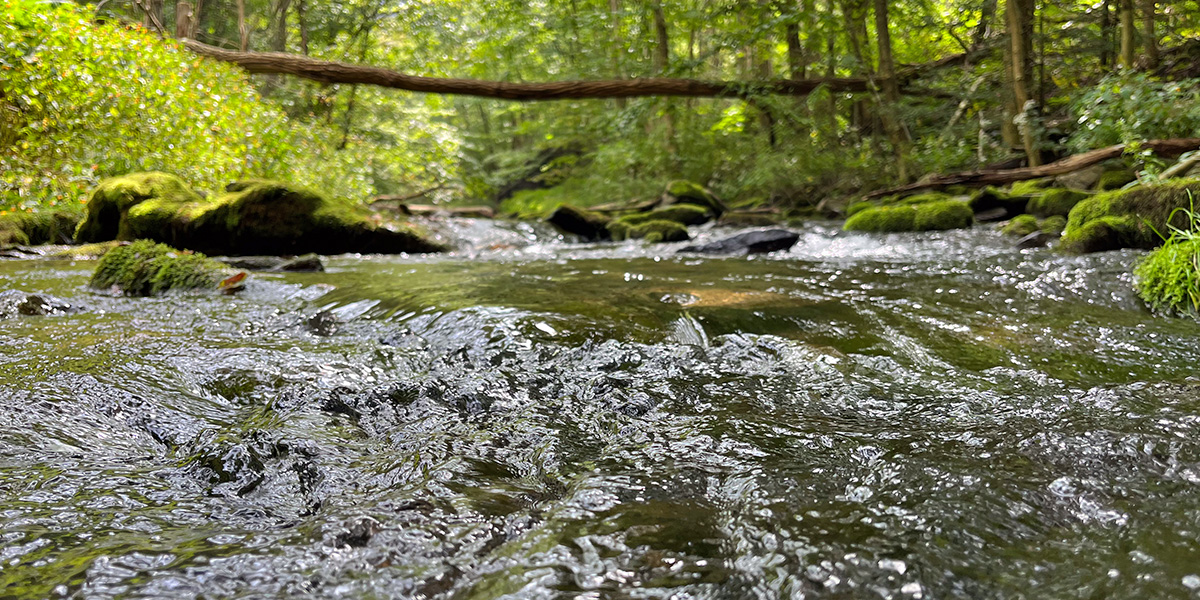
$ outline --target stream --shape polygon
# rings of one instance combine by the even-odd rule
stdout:
[[[677,244],[571,244],[537,224],[461,220],[442,224],[461,249],[445,256],[329,257],[326,273],[256,274],[238,296],[198,293],[144,299],[117,297],[86,288],[94,262],[0,261],[0,289],[49,294],[85,308],[76,314],[0,319],[0,598],[679,598],[1200,598],[1200,323],[1151,315],[1132,292],[1132,250],[1077,257],[1015,247],[990,228],[927,234],[847,235],[832,224],[808,223],[791,251],[747,257],[676,256]],[[733,232],[702,229],[701,242]]]

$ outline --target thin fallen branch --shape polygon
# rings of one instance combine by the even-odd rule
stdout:
[[[864,195],[868,199],[932,189],[939,189],[953,185],[975,186],[1000,185],[1044,177],[1066,174],[1104,161],[1122,156],[1127,146],[1122,144],[1078,154],[1042,166],[1010,169],[968,171],[932,177],[916,183],[877,191]],[[1200,149],[1200,138],[1174,138],[1176,139],[1155,140],[1139,143],[1139,149],[1148,149],[1161,156],[1177,156],[1186,152]]]
[[[834,92],[868,92],[880,81],[871,82],[863,78],[829,78],[797,80],[739,81],[708,81],[672,78],[656,78],[613,80],[583,80],[541,83],[520,83],[450,78],[438,78],[410,75],[384,68],[321,60],[285,53],[238,52],[207,45],[191,39],[181,40],[187,49],[201,56],[236,64],[252,73],[292,75],[324,83],[339,84],[366,84],[417,92],[468,95],[520,101],[596,98],[623,98],[645,96],[742,97],[765,94],[788,95],[806,95],[823,86]],[[943,95],[929,90],[901,90],[911,95]]]

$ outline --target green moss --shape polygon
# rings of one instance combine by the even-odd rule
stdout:
[[[47,258],[57,260],[95,260],[100,258],[110,250],[122,244],[122,242],[116,241],[111,241],[71,246],[65,247],[48,255]]]
[[[107,241],[116,239],[129,240],[137,237],[130,231],[126,217],[130,209],[151,199],[173,204],[201,203],[203,199],[193,191],[179,178],[171,174],[156,172],[131,174],[102,181],[92,193],[87,203],[87,214],[75,233],[75,240],[85,243]]]
[[[700,185],[693,182],[682,180],[676,180],[667,184],[665,194],[672,203],[688,203],[706,207],[718,216],[725,212],[727,208],[719,198],[709,190]]]
[[[648,212],[625,215],[617,220],[632,226],[656,220],[663,220],[676,222],[685,225],[700,225],[711,219],[711,211],[705,207],[687,203],[682,203],[661,208]]]
[[[874,208],[880,205],[870,201],[857,201],[849,205],[846,210],[846,216],[849,218],[862,211]]]
[[[1039,230],[1038,220],[1035,216],[1028,214],[1017,215],[1001,228],[1002,234],[1018,237],[1024,237]]]
[[[1137,180],[1136,173],[1130,169],[1119,169],[1106,171],[1102,174],[1095,188],[1102,191],[1117,190],[1132,182]]]
[[[915,206],[917,210],[914,221],[914,228],[919,231],[945,230],[967,228],[974,223],[974,214],[966,202],[951,200],[931,202]]]
[[[15,211],[0,214],[0,246],[11,245],[29,245],[63,243],[70,243],[79,221],[79,215],[61,211],[37,211],[33,212]]]
[[[888,201],[887,204],[916,205],[952,200],[952,197],[947,194],[939,192],[927,192]]]
[[[1029,213],[1042,217],[1055,216],[1067,216],[1072,208],[1081,201],[1092,195],[1084,191],[1062,188],[1046,189],[1046,191],[1030,200],[1027,207]]]
[[[643,239],[651,243],[685,241],[690,239],[686,226],[673,221],[661,220],[651,220],[633,224],[620,219],[609,224],[609,231],[613,239],[619,241],[629,239]]]
[[[971,209],[976,213],[1000,209],[1004,209],[1011,215],[1024,213],[1030,198],[1025,195],[1013,194],[992,186],[988,186],[977,191],[968,202]]]
[[[1053,235],[1061,235],[1065,228],[1067,223],[1066,216],[1054,215],[1043,220],[1039,225],[1040,231]]]
[[[1125,190],[1117,190],[1096,195],[1079,202],[1071,211],[1063,234],[1062,247],[1073,252],[1091,252],[1127,248],[1152,249],[1162,244],[1162,238],[1158,233],[1169,234],[1170,225],[1183,229],[1189,228],[1187,216],[1176,210],[1192,208],[1194,196],[1200,198],[1200,180],[1183,180],[1154,185],[1139,186]]]
[[[1154,309],[1161,310],[1186,311],[1194,314],[1200,310],[1200,238],[1168,244],[1156,250],[1143,259],[1135,269],[1137,291],[1142,299]]]
[[[161,294],[169,290],[204,289],[214,289],[227,271],[225,266],[198,253],[188,253],[147,240],[140,240],[131,244],[114,248],[106,253],[100,261],[89,283],[94,288],[106,289],[115,288],[130,296],[148,296]]]
[[[915,204],[901,204],[863,210],[858,212],[846,221],[844,229],[848,231],[891,232],[945,230],[969,227],[973,222],[973,214],[967,203],[954,200],[941,200]]]
[[[1048,178],[1020,181],[1012,184],[1009,190],[1009,195],[1022,196],[1029,196],[1039,194],[1051,186],[1052,180]]]

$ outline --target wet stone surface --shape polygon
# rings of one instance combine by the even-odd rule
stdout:
[[[0,596],[8,598],[1189,598],[1200,587],[1200,426],[1200,324],[1150,315],[1131,292],[1133,251],[1070,258],[1044,249],[1021,250],[991,229],[904,235],[845,234],[833,226],[807,225],[791,250],[736,258],[674,254],[682,244],[565,244],[551,232],[519,225],[468,223],[459,228],[458,250],[448,256],[327,258],[325,272],[257,274],[238,295],[199,293],[138,300],[88,291],[89,263],[0,262],[0,287],[89,308],[83,312],[0,320]],[[699,245],[739,232],[702,229]]]

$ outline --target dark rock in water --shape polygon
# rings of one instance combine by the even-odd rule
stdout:
[[[343,525],[344,529],[335,536],[334,542],[335,546],[365,547],[371,539],[382,530],[381,524],[372,517],[364,516],[351,519]]]
[[[41,294],[31,294],[13,290],[0,293],[0,319],[9,318],[17,316],[50,316],[78,312],[82,309],[64,300],[52,296]]]
[[[328,310],[324,310],[315,314],[306,321],[305,325],[308,330],[315,335],[326,337],[331,336],[338,331],[341,320],[332,312]]]
[[[1017,241],[1016,246],[1022,249],[1042,248],[1048,246],[1049,243],[1058,237],[1049,233],[1041,231],[1036,231],[1023,237]]]
[[[216,259],[234,268],[253,271],[272,272],[324,272],[324,267],[318,255],[308,254],[303,256],[288,258],[283,257],[267,256],[221,257]]]
[[[706,244],[686,247],[678,251],[682,253],[737,254],[745,254],[764,253],[789,249],[799,240],[799,234],[791,231],[780,229],[752,231],[736,235]]]
[[[569,205],[562,205],[557,208],[546,221],[565,233],[577,235],[589,241],[608,239],[610,235],[607,227],[609,220],[600,214]]]
[[[993,208],[975,214],[975,219],[980,222],[991,222],[1002,221],[1010,218],[1009,211],[1004,208]]]

